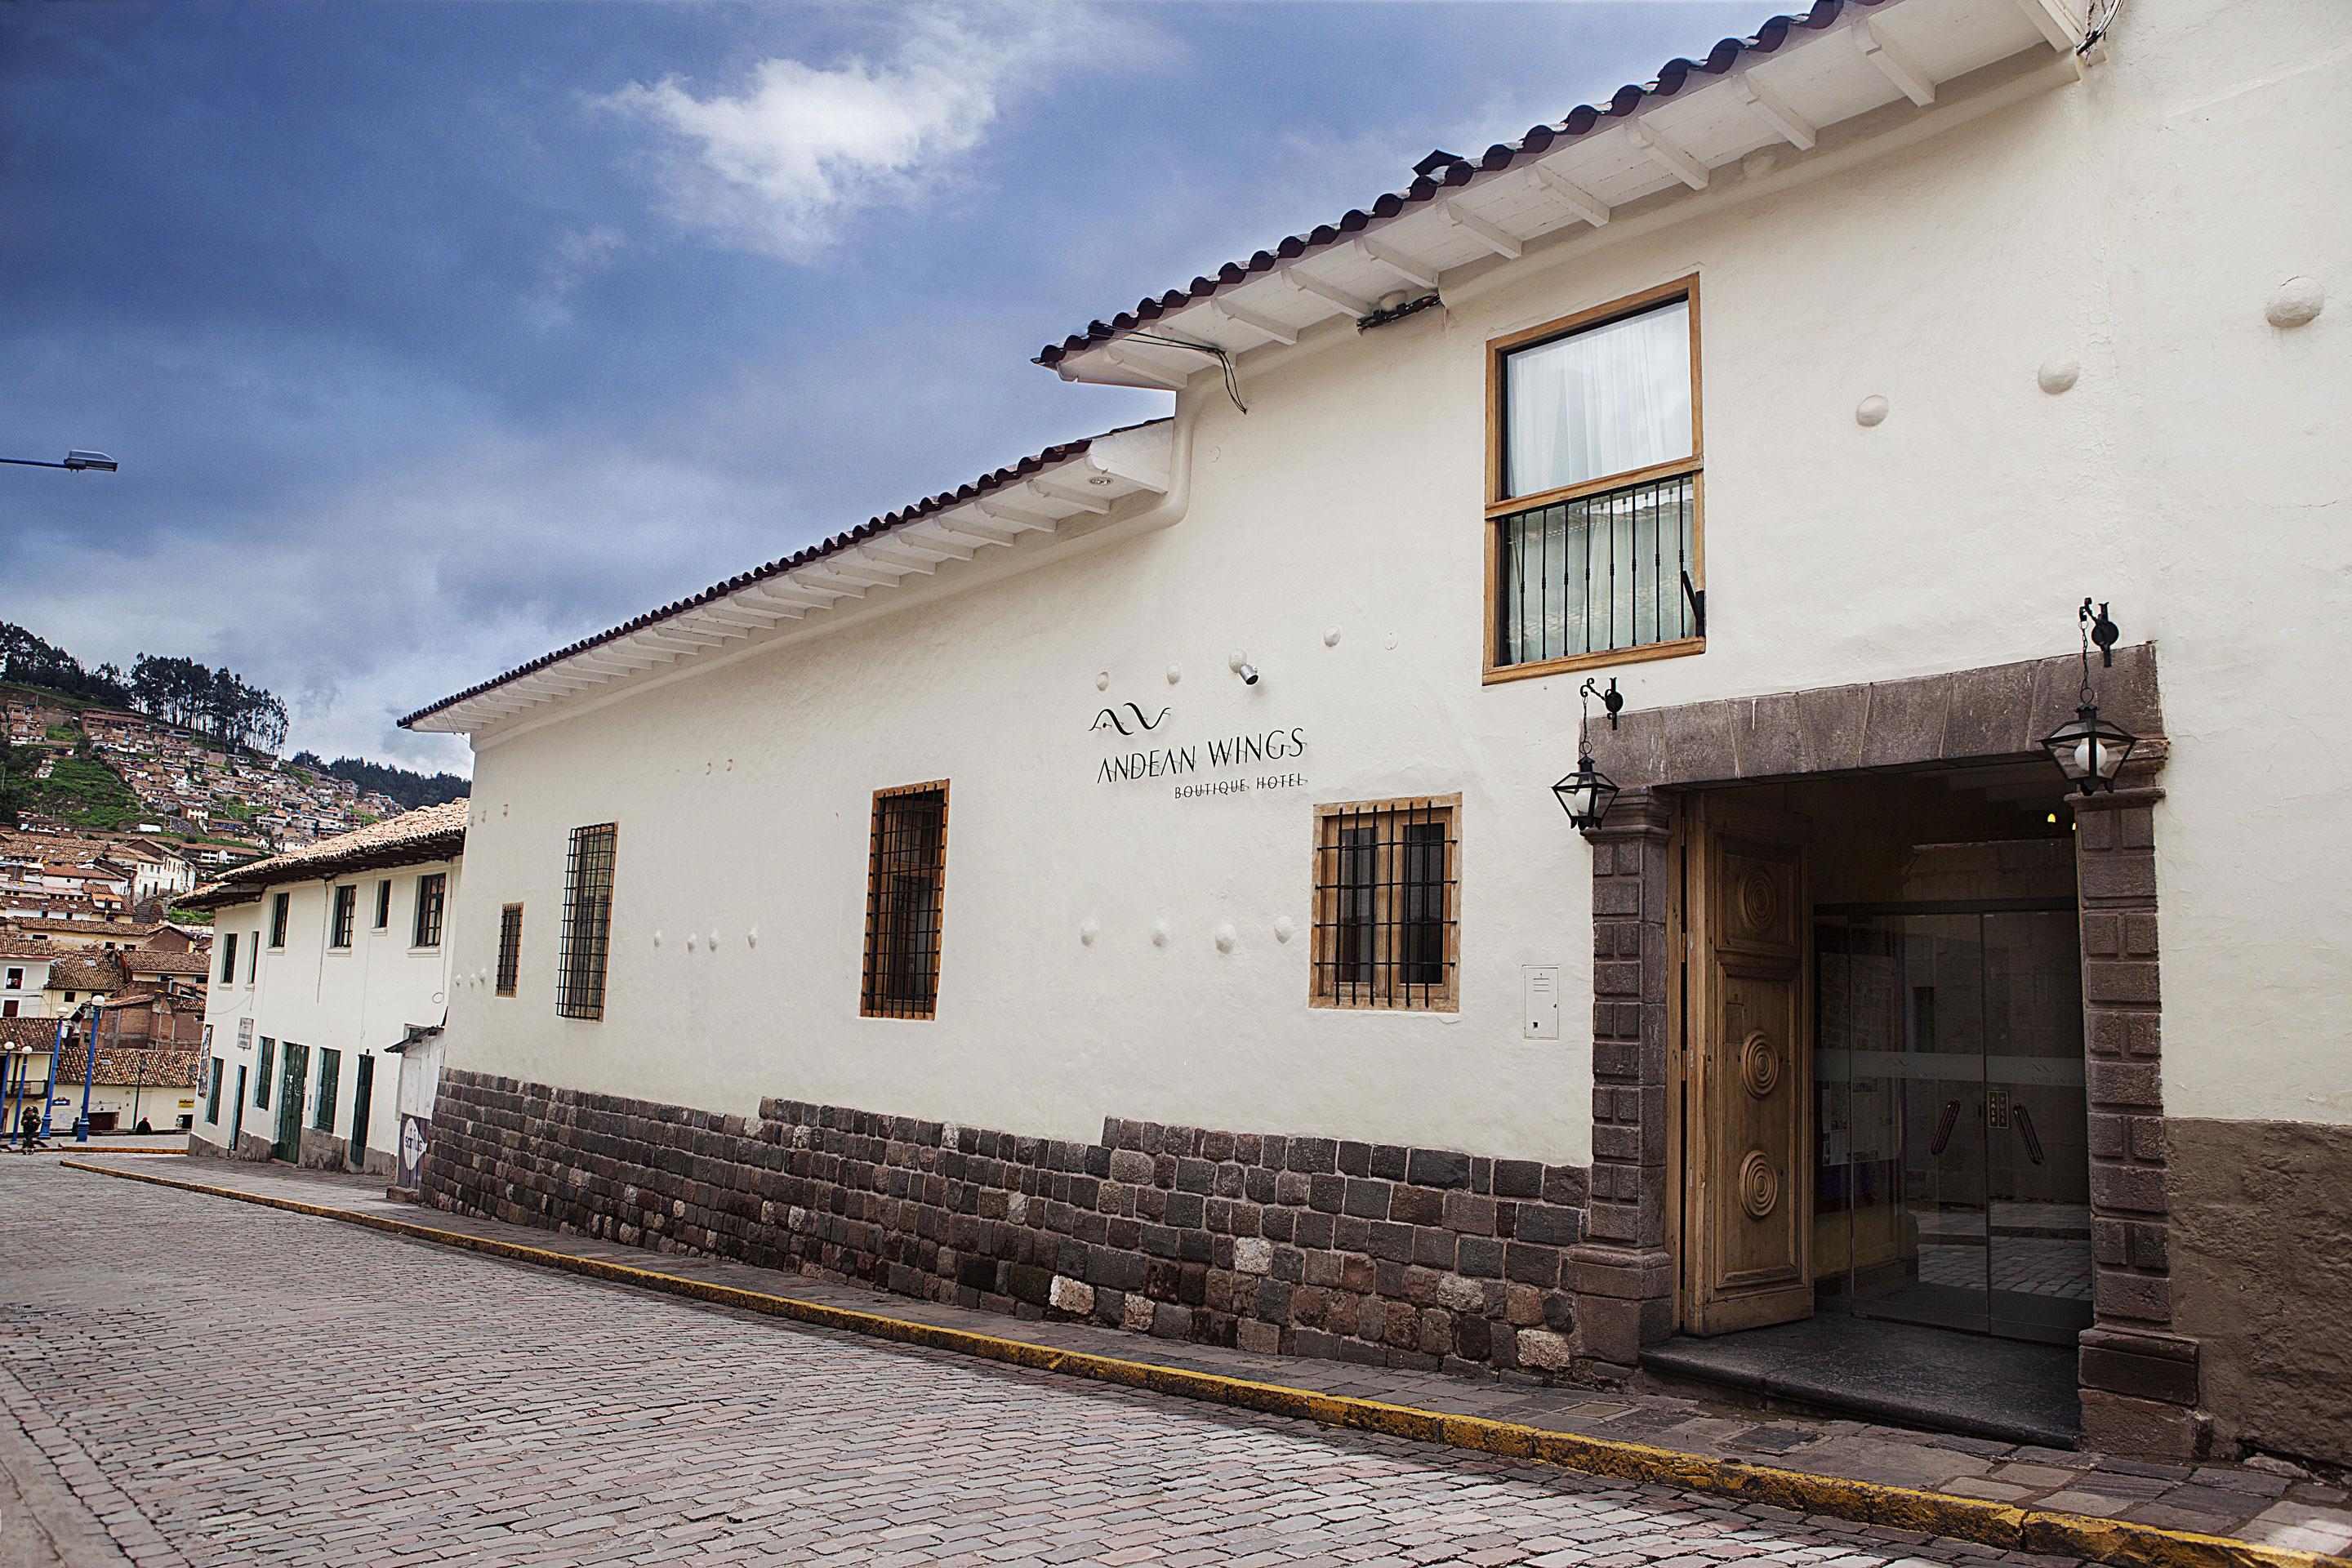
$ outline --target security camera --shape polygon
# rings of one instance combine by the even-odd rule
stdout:
[[[1246,685],[1255,686],[1259,679],[1259,672],[1255,665],[1244,662],[1236,671]]]

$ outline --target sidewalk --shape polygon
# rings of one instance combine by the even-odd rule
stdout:
[[[1465,1379],[1158,1340],[1083,1324],[1005,1318],[710,1258],[677,1256],[418,1207],[385,1198],[380,1180],[169,1154],[125,1155],[72,1168],[197,1189],[795,1321],[1188,1397],[1786,1507],[1795,1511],[1889,1524],[2032,1553],[2176,1568],[2195,1564],[2308,1564],[2352,1547],[2352,1500],[2338,1487],[2243,1466],[2159,1464],[1916,1432],[1837,1418],[1775,1415],[1687,1398]]]

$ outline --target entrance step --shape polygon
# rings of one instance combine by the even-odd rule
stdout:
[[[1911,1427],[2059,1449],[2074,1448],[2081,1429],[2076,1357],[2071,1347],[2028,1343],[1908,1325],[1873,1322],[1839,1314],[1825,1314],[1800,1321],[1711,1338],[1678,1336],[1643,1352],[1642,1366],[1651,1372]]]

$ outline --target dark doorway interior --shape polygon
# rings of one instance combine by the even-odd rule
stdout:
[[[1719,792],[1803,824],[1810,893],[1812,1318],[1710,1339],[1677,1339],[1644,1362],[1658,1369],[1917,1425],[2042,1443],[2069,1443],[2079,1418],[2073,1343],[2091,1320],[2092,1273],[2083,1005],[2072,816],[2046,763],[1838,776]]]

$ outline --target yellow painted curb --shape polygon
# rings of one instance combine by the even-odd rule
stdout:
[[[1461,1415],[1454,1415],[1047,1346],[742,1289],[376,1215],[66,1158],[66,1167],[292,1212],[844,1331],[1142,1390],[1311,1421],[1327,1426],[1438,1444],[1588,1473],[2042,1554],[2084,1558],[2124,1568],[2326,1568],[2345,1559],[2126,1521],[2022,1508],[1990,1500],[1820,1475]]]

